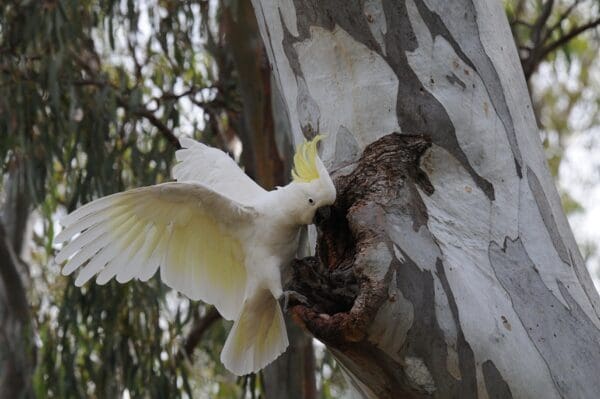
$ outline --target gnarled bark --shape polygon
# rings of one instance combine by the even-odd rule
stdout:
[[[328,134],[321,155],[339,190],[331,218],[320,226],[319,257],[298,262],[292,287],[308,296],[310,304],[292,307],[293,315],[328,346],[350,378],[355,389],[365,397],[391,398],[406,397],[545,397],[593,397],[600,389],[596,368],[600,361],[599,301],[566,220],[544,158],[521,67],[500,2],[493,0],[463,0],[452,2],[428,0],[368,0],[353,2],[337,0],[252,0],[295,142],[319,132]]]

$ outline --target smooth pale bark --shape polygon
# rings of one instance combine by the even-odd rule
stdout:
[[[312,333],[326,343],[348,374],[354,388],[365,397],[594,398],[600,390],[598,371],[600,360],[599,300],[575,243],[546,164],[521,66],[501,4],[498,0],[361,0],[252,0],[295,143],[318,132],[327,134],[321,154],[338,187],[337,219],[325,226],[319,245],[326,268],[316,266],[331,291],[354,278],[359,289],[349,310],[321,303],[292,309]],[[330,303],[331,295],[312,296]],[[350,267],[345,278],[333,275]]]

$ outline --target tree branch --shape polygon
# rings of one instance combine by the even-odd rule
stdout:
[[[151,112],[144,108],[143,109],[131,110],[132,113],[136,115],[144,118],[159,130],[162,135],[177,149],[182,149],[178,139],[174,134],[172,130],[168,127],[158,118]]]
[[[534,27],[531,24],[521,20],[514,20],[510,23],[511,27],[512,27],[520,25],[525,27],[529,29],[531,29]]]
[[[600,25],[600,17],[585,24],[577,27],[573,29],[555,41],[549,44],[544,46],[544,43],[551,34],[553,30],[560,26],[561,21],[572,12],[576,4],[570,6],[562,15],[561,18],[557,23],[550,27],[542,41],[540,43],[540,38],[536,36],[531,50],[526,58],[522,60],[522,66],[527,81],[534,72],[541,61],[549,54],[568,43],[571,40],[582,33],[590,29],[592,29]],[[541,20],[542,16],[541,15],[536,24]]]
[[[544,42],[548,40],[553,32],[559,27],[562,23],[572,12],[579,4],[581,0],[575,0],[560,16],[556,23],[550,27],[548,29],[545,37],[544,38]]]
[[[539,60],[541,59],[538,55],[539,50],[543,44],[542,37],[543,37],[542,32],[544,31],[545,25],[551,14],[554,3],[554,0],[548,0],[543,6],[542,11],[531,28],[530,36],[531,38],[531,45],[532,51],[529,52],[527,58],[522,60],[522,65],[525,76],[528,79],[536,68]]]
[[[549,18],[551,14],[554,4],[554,0],[548,0],[544,5],[542,11],[540,15],[534,24],[532,28],[531,37],[532,35],[533,48],[537,48],[541,43],[542,35],[542,31],[544,31],[545,25]]]
[[[580,34],[590,29],[592,29],[600,25],[600,18],[596,19],[588,23],[575,28],[563,36],[559,39],[545,47],[540,51],[540,59],[542,59],[547,55],[567,43]]]
[[[191,357],[195,349],[201,340],[205,332],[217,321],[221,319],[220,315],[215,307],[211,307],[204,316],[196,320],[193,325],[191,330],[185,340],[183,351],[187,357]]]

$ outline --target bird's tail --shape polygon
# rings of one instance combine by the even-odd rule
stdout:
[[[221,360],[227,369],[237,375],[243,375],[258,371],[274,360],[285,351],[289,343],[285,323],[280,305],[269,290],[260,290],[253,296],[245,300],[241,313],[235,322],[228,336],[221,354]]]

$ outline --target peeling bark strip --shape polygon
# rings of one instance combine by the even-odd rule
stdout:
[[[317,257],[297,263],[292,287],[308,296],[310,305],[291,308],[296,318],[327,344],[358,393],[366,398],[595,398],[600,390],[598,374],[600,334],[599,300],[560,205],[560,199],[547,168],[522,71],[501,1],[493,0],[359,0],[252,0],[275,78],[281,92],[293,142],[320,131],[328,135],[320,154],[338,187],[338,200],[328,221],[321,222]],[[430,139],[406,134],[412,132],[427,134]],[[418,161],[429,140],[432,145]]]

